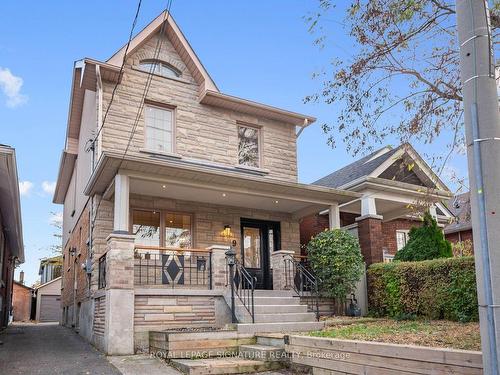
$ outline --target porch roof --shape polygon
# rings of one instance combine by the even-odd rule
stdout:
[[[114,177],[118,172],[129,175],[131,181],[130,192],[139,194],[183,200],[197,201],[225,205],[291,213],[298,217],[304,216],[321,211],[333,204],[341,204],[360,198],[362,194],[337,189],[277,180],[263,176],[259,173],[251,170],[242,170],[236,167],[218,166],[197,161],[151,155],[141,157],[128,155],[123,161],[120,153],[104,152],[85,190],[85,195],[102,194],[108,199],[113,195]]]

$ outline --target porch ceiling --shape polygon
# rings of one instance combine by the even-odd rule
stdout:
[[[266,195],[242,193],[225,190],[220,190],[217,188],[190,186],[172,182],[152,181],[136,178],[132,175],[130,181],[130,193],[135,194],[187,201],[193,201],[228,206],[257,209],[269,211],[292,213],[301,216],[301,212],[308,211],[318,212],[328,206],[319,204],[312,204],[308,202],[286,199],[270,195]]]
[[[225,205],[291,213],[298,217],[318,212],[336,203],[343,203],[362,197],[359,193],[309,185],[276,180],[237,170],[236,168],[208,165],[189,160],[148,156],[142,157],[130,156],[121,162],[121,154],[103,153],[84,193],[90,195],[97,193],[111,196],[114,189],[110,188],[120,167],[120,173],[129,175],[131,179],[130,193]]]

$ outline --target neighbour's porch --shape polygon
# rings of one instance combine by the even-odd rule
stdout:
[[[406,183],[379,178],[372,178],[368,177],[366,182],[355,188],[356,191],[362,193],[362,197],[339,205],[341,226],[359,238],[361,249],[367,264],[385,261],[391,261],[397,249],[405,245],[408,239],[408,233],[411,226],[418,225],[423,211],[428,210],[440,226],[444,227],[454,217],[441,201],[449,199],[451,194],[448,190],[432,189]]]

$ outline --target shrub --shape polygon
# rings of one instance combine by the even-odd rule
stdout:
[[[363,269],[364,265],[358,240],[346,231],[338,229],[321,232],[310,241],[307,246],[307,251],[312,270],[320,281],[319,286],[322,295],[333,298],[345,299],[346,295],[354,290],[356,284],[360,279],[363,273]]]
[[[408,243],[400,250],[395,255],[394,260],[405,261],[419,261],[440,258],[444,258],[453,257],[451,243],[445,239],[441,229],[439,228],[435,219],[427,212],[425,212],[423,220],[423,225],[420,227],[414,227],[410,230]]]
[[[367,272],[369,307],[371,314],[377,316],[387,316],[395,318],[410,316],[422,317],[430,319],[445,319],[463,322],[478,321],[478,316],[476,283],[474,263],[474,257],[461,257],[459,258],[437,259],[418,262],[403,262],[381,263],[374,264],[369,267]]]

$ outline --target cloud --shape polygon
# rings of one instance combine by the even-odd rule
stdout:
[[[21,94],[21,90],[23,83],[23,78],[13,75],[9,69],[0,67],[0,88],[6,97],[6,105],[11,108],[19,106],[25,103],[28,99],[26,95]]]
[[[34,186],[32,182],[28,181],[20,181],[19,183],[19,187],[20,195],[23,196],[29,196]]]
[[[42,184],[42,188],[45,193],[51,195],[53,195],[55,191],[56,183],[57,182],[43,181]]]
[[[61,225],[63,221],[63,212],[51,212],[51,216],[49,218],[49,223],[55,225]]]

